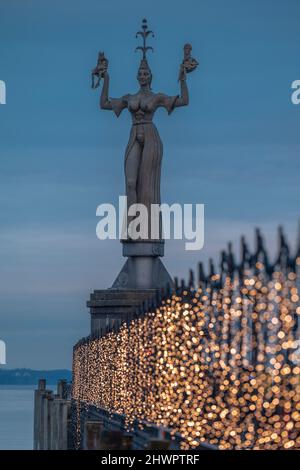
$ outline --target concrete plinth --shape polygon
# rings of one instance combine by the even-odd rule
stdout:
[[[110,289],[93,291],[87,304],[90,309],[91,317],[91,334],[97,336],[105,334],[106,330],[118,326],[129,317],[135,313],[137,307],[139,307],[143,301],[151,299],[156,295],[157,291],[166,290],[172,290],[174,286],[173,280],[160,259],[164,254],[164,241],[122,241],[123,249],[123,256],[128,258],[116,279]]]
[[[133,315],[136,308],[140,306],[142,302],[154,297],[156,293],[156,289],[145,289],[131,290],[108,289],[104,290],[97,290],[92,293],[88,302],[87,305],[90,309],[91,317],[91,334],[98,336],[105,333],[107,329],[119,326],[122,322]]]

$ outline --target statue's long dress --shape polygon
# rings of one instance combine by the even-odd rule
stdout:
[[[166,108],[169,114],[173,111],[177,96],[170,97],[161,93],[150,95],[146,105],[137,107],[137,95],[126,95],[119,99],[110,99],[113,110],[118,118],[124,108],[128,108],[132,115],[133,122],[128,143],[125,154],[125,176],[127,181],[127,174],[126,167],[127,163],[130,158],[133,146],[137,140],[137,134],[139,126],[143,126],[142,132],[144,140],[142,154],[139,166],[138,173],[136,190],[137,194],[137,203],[143,204],[147,207],[149,216],[151,212],[151,204],[161,204],[160,190],[161,170],[161,164],[163,152],[163,145],[156,127],[152,121],[152,117],[157,107],[161,106]],[[128,208],[133,201],[127,200]]]

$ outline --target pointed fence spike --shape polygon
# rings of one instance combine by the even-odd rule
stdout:
[[[194,280],[194,272],[191,268],[189,271],[189,288],[193,288],[195,283]]]
[[[204,271],[204,267],[202,262],[199,262],[198,265],[198,280],[199,284],[205,283],[206,281],[206,276]]]

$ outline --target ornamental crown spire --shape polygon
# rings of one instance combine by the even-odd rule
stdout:
[[[142,60],[146,60],[147,59],[146,55],[148,50],[152,50],[153,52],[153,48],[151,46],[147,46],[146,42],[149,35],[153,36],[154,38],[154,32],[148,29],[147,20],[144,18],[142,21],[142,31],[138,31],[136,34],[136,38],[138,38],[138,36],[141,36],[143,41],[143,45],[141,46],[136,47],[135,51],[139,50],[142,51]]]

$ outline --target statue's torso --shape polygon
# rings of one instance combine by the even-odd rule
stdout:
[[[162,93],[144,92],[140,91],[134,95],[129,94],[125,95],[121,98],[111,100],[112,108],[118,117],[123,109],[127,108],[131,114],[133,124],[136,128],[137,139],[142,143],[144,139],[144,132],[143,125],[152,124],[152,120],[155,112],[158,107],[164,107],[170,115],[175,106],[178,96],[168,96]]]
[[[139,92],[134,95],[127,95],[127,105],[128,109],[132,116],[133,122],[135,124],[147,122],[151,122],[155,111],[157,107],[157,94],[151,93],[143,93]]]

